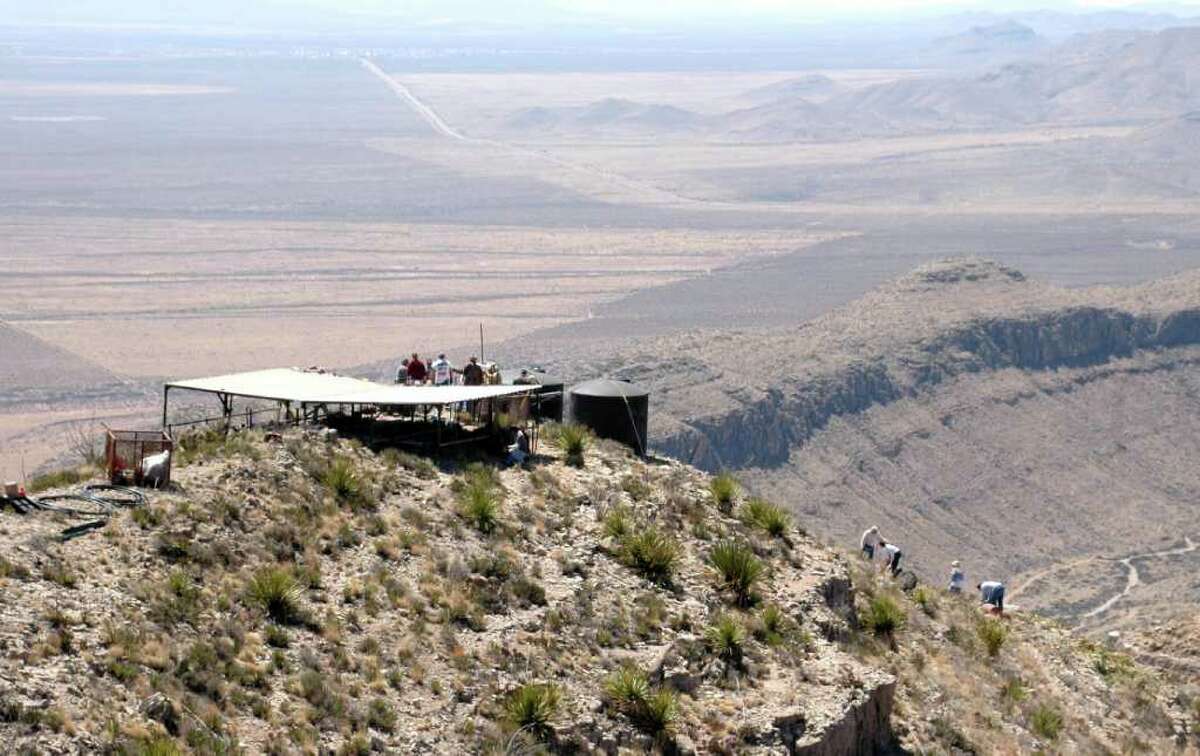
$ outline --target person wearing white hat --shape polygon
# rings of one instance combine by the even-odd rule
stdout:
[[[875,555],[875,550],[882,541],[879,531],[878,526],[872,526],[862,534],[860,541],[860,549],[864,557],[869,561],[874,561]]]
[[[965,583],[965,573],[961,570],[959,560],[954,560],[951,564],[951,570],[948,588],[950,593],[961,594]]]

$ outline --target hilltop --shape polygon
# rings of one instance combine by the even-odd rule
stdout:
[[[834,753],[905,750],[1024,751],[1050,746],[1092,752],[1138,746],[1151,752],[1172,752],[1187,743],[1197,718],[1188,693],[1168,678],[1072,636],[1052,623],[1025,615],[984,622],[971,601],[879,578],[805,534],[808,525],[670,459],[638,460],[618,446],[593,441],[578,468],[545,446],[531,470],[433,464],[397,451],[375,452],[327,433],[291,430],[282,436],[202,434],[185,440],[173,492],[150,493],[147,505],[118,512],[101,532],[62,544],[51,538],[63,524],[50,515],[3,515],[1,734],[12,746],[44,752],[197,753],[537,752]],[[741,592],[722,582],[712,565],[723,548],[731,576],[759,563],[764,571]]]

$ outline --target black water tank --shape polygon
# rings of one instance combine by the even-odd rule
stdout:
[[[561,422],[563,417],[565,382],[561,379],[539,371],[531,371],[531,375],[537,380],[540,386],[535,395],[535,415],[540,419]]]
[[[572,421],[588,427],[598,436],[616,440],[631,446],[639,456],[645,456],[646,450],[648,425],[649,391],[630,383],[599,378],[576,386],[570,390]]]

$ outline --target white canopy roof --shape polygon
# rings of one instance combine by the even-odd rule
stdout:
[[[442,405],[527,393],[537,387],[524,385],[450,386],[415,386],[386,384],[350,377],[291,368],[278,368],[205,378],[168,382],[167,387],[279,401],[320,404],[366,404],[386,406]]]

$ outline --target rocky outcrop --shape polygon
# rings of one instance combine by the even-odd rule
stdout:
[[[914,396],[960,374],[1002,369],[1047,370],[1098,365],[1142,351],[1200,344],[1200,298],[1188,287],[1165,302],[1137,298],[1110,306],[1079,302],[1077,296],[1057,307],[1048,294],[1039,298],[1024,290],[1029,285],[1013,271],[976,262],[946,265],[917,273],[902,283],[907,289],[887,292],[891,298],[908,297],[912,302],[887,305],[901,313],[880,323],[876,334],[856,335],[851,351],[842,344],[829,345],[829,331],[863,330],[864,311],[875,305],[869,300],[820,322],[812,337],[797,332],[794,345],[783,342],[798,360],[822,361],[828,365],[786,376],[750,398],[732,397],[721,411],[674,418],[655,440],[655,448],[707,470],[783,466],[793,449],[804,444],[835,417],[859,413],[873,406]],[[933,326],[918,322],[907,332],[902,319],[915,318],[946,304],[939,299],[990,295],[998,285],[1020,292],[1010,312],[997,305],[974,309],[957,300],[952,305],[965,308],[961,317],[944,317]],[[686,406],[687,388],[673,393],[669,415]],[[779,336],[768,342],[778,352]]]
[[[842,717],[818,732],[801,734],[793,741],[787,743],[789,753],[798,756],[841,756],[847,754],[868,754],[885,752],[891,745],[893,739],[890,721],[896,690],[896,681],[890,678],[868,690],[864,690],[848,707]]]

